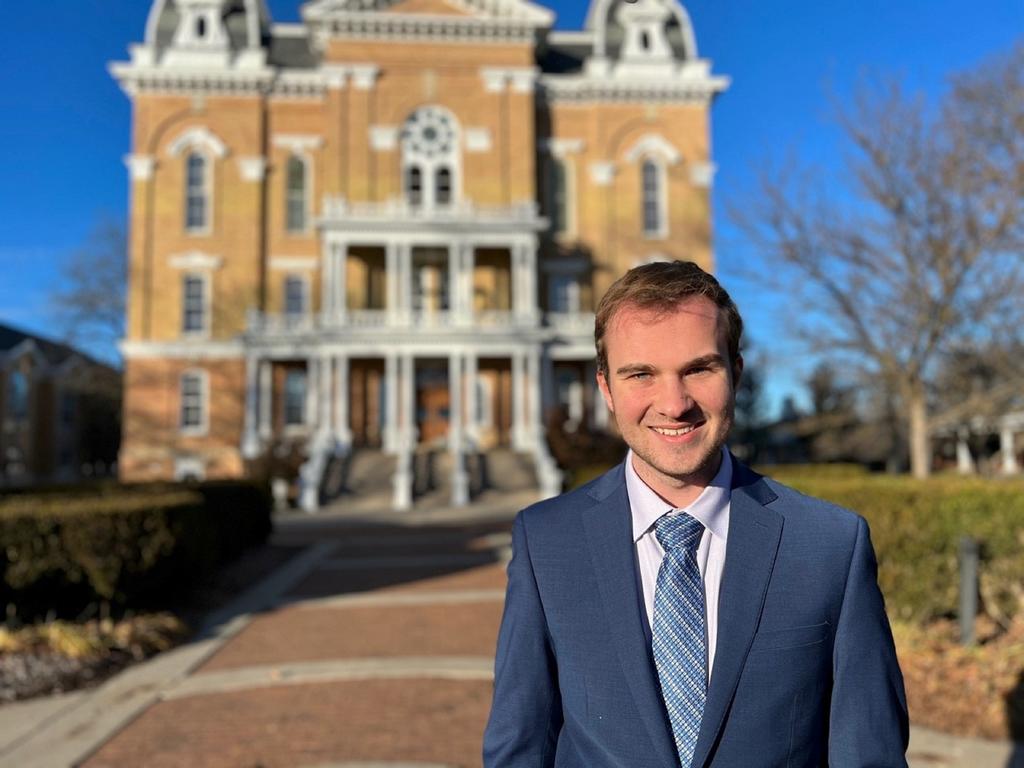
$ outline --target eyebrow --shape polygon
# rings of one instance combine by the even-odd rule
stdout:
[[[681,368],[688,369],[696,367],[721,365],[725,364],[724,358],[719,354],[714,353],[699,357],[686,362]],[[629,363],[616,369],[616,375],[622,375],[640,372],[650,372],[655,370],[655,366],[645,363]]]

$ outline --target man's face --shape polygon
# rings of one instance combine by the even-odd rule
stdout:
[[[639,476],[666,500],[678,507],[690,503],[713,478],[719,466],[720,450],[732,426],[735,386],[742,369],[742,359],[729,363],[725,331],[718,309],[711,300],[700,296],[681,301],[674,311],[663,314],[626,305],[613,316],[605,335],[608,370],[607,377],[598,372],[598,384],[623,437],[634,453],[634,466]]]

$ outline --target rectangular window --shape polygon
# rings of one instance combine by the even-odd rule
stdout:
[[[643,231],[645,235],[654,236],[662,233],[661,200],[661,182],[659,168],[649,159],[642,164],[642,203]]]
[[[551,228],[554,233],[565,233],[567,229],[567,181],[565,165],[562,161],[556,158],[551,158],[549,165],[548,213],[551,223]]]
[[[60,395],[60,423],[66,427],[70,427],[74,425],[77,408],[77,398],[74,393],[65,392]]]
[[[183,309],[183,323],[182,328],[184,333],[200,333],[206,330],[206,279],[200,275],[185,275],[183,279],[183,291],[182,295]]]
[[[558,313],[574,313],[579,311],[580,295],[579,284],[575,277],[571,275],[554,274],[549,277],[549,305],[550,311]]]
[[[293,318],[306,314],[306,281],[300,277],[290,276],[285,279],[284,311],[287,316]]]
[[[208,170],[206,158],[197,153],[192,153],[187,156],[186,165],[186,230],[191,231],[198,231],[208,229]]]
[[[291,157],[288,162],[286,174],[287,178],[286,227],[289,232],[304,232],[307,227],[307,180],[306,163],[298,157]]]
[[[286,373],[285,381],[284,406],[284,426],[296,426],[305,424],[305,415],[307,380],[306,371],[301,369],[289,369]]]
[[[205,422],[205,391],[204,374],[197,372],[191,372],[182,374],[180,400],[181,405],[180,416],[180,426],[183,431],[197,431],[203,429]]]

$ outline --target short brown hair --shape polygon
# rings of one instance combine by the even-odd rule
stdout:
[[[595,337],[598,370],[604,375],[608,375],[607,351],[604,342],[605,334],[615,314],[625,306],[668,313],[674,310],[680,302],[700,295],[711,300],[718,308],[725,326],[729,363],[734,365],[738,358],[743,325],[739,311],[729,295],[716,279],[693,262],[676,260],[669,262],[658,262],[641,265],[630,270],[613,284],[603,296],[598,306],[595,321]]]

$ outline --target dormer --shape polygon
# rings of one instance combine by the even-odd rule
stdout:
[[[240,69],[261,68],[266,62],[265,42],[269,36],[270,18],[264,0],[154,0],[147,22],[145,44],[132,47],[132,61],[134,65],[179,68],[215,69],[228,68]]]
[[[586,64],[587,73],[595,76],[632,79],[643,77],[669,77],[707,72],[706,62],[698,60],[696,41],[689,15],[680,3],[672,0],[592,0],[586,22],[586,29],[592,35],[593,51]]]

